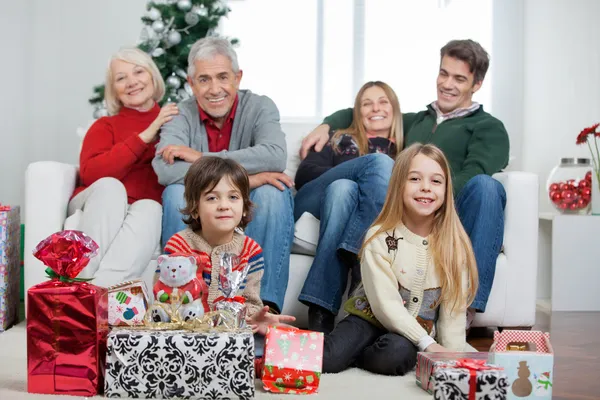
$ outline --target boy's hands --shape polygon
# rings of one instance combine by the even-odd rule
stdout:
[[[285,323],[288,322],[292,322],[296,320],[295,316],[283,315],[278,315],[269,313],[269,306],[264,306],[263,308],[254,314],[246,317],[246,322],[251,328],[253,333],[258,333],[262,335],[266,335],[267,329],[270,326],[291,326]]]

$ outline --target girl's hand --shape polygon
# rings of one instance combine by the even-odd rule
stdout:
[[[296,319],[294,316],[284,315],[279,315],[268,313],[270,307],[266,306],[254,314],[246,317],[246,322],[251,328],[253,333],[258,333],[262,335],[266,335],[267,329],[270,326],[291,326],[284,322],[292,322]]]
[[[450,352],[450,350],[449,350],[437,343],[434,343],[430,345],[424,350],[427,352]]]
[[[153,141],[162,125],[172,120],[173,116],[178,115],[178,109],[176,103],[168,103],[162,107],[157,117],[150,125],[146,130],[139,134],[139,136],[145,143],[149,143]]]

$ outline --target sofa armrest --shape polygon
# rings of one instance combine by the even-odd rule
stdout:
[[[25,290],[32,286],[45,280],[45,268],[41,262],[33,256],[32,252],[39,242],[55,232],[62,231],[67,212],[68,203],[77,182],[78,172],[78,166],[50,161],[41,161],[30,164],[27,168],[25,174],[25,196],[24,219],[25,226],[24,267]]]
[[[538,207],[539,187],[538,176],[533,173],[518,171],[497,173],[493,177],[503,184],[507,197],[507,201],[505,209],[504,252],[508,260],[506,273],[508,278],[504,280],[506,286],[504,326],[532,326],[535,322],[536,293],[537,283],[538,233]]]

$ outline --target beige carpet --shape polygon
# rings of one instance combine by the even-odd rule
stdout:
[[[301,398],[306,400],[313,399],[371,399],[375,400],[392,399],[432,399],[430,395],[416,386],[414,373],[403,377],[395,377],[379,376],[354,368],[339,374],[323,374],[318,394],[308,396],[273,394],[265,392],[262,388],[261,382],[257,381],[256,399],[288,399]],[[75,396],[53,396],[30,394],[26,392],[26,336],[25,321],[1,334],[0,335],[0,399],[5,400],[32,399],[57,399],[73,400]]]

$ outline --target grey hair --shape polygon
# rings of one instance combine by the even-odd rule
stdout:
[[[111,56],[106,73],[105,84],[105,100],[109,115],[116,115],[120,110],[123,105],[117,97],[114,87],[114,78],[111,66],[114,60],[119,60],[140,66],[148,71],[152,77],[154,88],[153,98],[157,103],[162,99],[165,93],[165,83],[158,68],[150,56],[140,49],[132,47],[124,47]]]
[[[236,53],[228,39],[216,37],[205,37],[195,42],[191,48],[188,57],[188,77],[193,79],[195,72],[195,61],[212,59],[215,55],[221,55],[226,57],[231,61],[232,69],[236,75],[239,71],[239,66]]]

